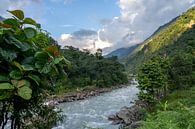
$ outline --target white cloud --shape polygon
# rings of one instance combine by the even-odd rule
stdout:
[[[72,35],[70,34],[62,34],[60,38],[62,41],[68,40],[68,39],[72,38]]]
[[[63,44],[70,45],[81,48],[87,48],[93,50],[94,46],[94,42],[97,48],[102,48],[105,54],[113,50],[121,47],[125,47],[140,43],[147,38],[160,26],[166,23],[172,19],[179,15],[195,4],[195,0],[140,0],[119,0],[117,4],[120,8],[121,15],[114,18],[110,20],[108,19],[104,19],[100,21],[104,27],[97,31],[97,34],[85,36],[81,36],[81,37],[73,35],[68,35],[69,39],[63,40]],[[84,35],[88,33],[83,31],[79,31],[80,36],[83,32]]]
[[[134,44],[139,43],[146,39],[148,37],[160,26],[166,23],[191,7],[195,4],[195,0],[141,0],[119,0],[118,3],[117,3],[121,10],[121,15],[112,19],[112,21],[108,23],[101,29],[100,30],[100,38],[104,41],[110,42],[112,43],[112,47],[108,49],[107,47],[106,49],[107,51],[115,49],[122,47],[130,46]]]
[[[87,49],[91,51],[91,52],[95,52],[98,48],[102,49],[104,48],[111,47],[112,45],[112,43],[106,41],[102,41],[99,36],[99,32],[98,32],[91,30],[86,30],[82,29],[80,30],[75,32],[71,34],[62,34],[59,40],[59,43],[62,47],[67,46],[72,46],[82,49]]]

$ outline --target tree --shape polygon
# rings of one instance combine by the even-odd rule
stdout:
[[[50,87],[52,83],[54,76],[64,75],[65,71],[60,67],[67,64],[66,60],[60,53],[57,46],[49,46],[45,48],[40,47],[33,43],[33,38],[37,36],[37,32],[40,28],[40,25],[36,23],[33,19],[24,17],[24,13],[20,10],[16,10],[12,11],[9,11],[14,17],[3,20],[0,24],[0,127],[3,129],[9,120],[11,123],[11,129],[36,127],[39,128],[51,128],[58,119],[58,115],[54,112],[52,107],[49,107],[43,104],[43,101],[46,96],[45,93]]]
[[[63,50],[64,56],[66,58],[72,63],[72,65],[71,69],[67,70],[68,77],[69,82],[73,87],[78,86],[82,87],[89,86],[105,87],[114,86],[120,84],[128,83],[127,82],[127,77],[124,73],[125,70],[123,65],[119,63],[115,57],[109,58],[104,58],[102,55],[102,50],[100,49],[97,53],[93,54],[92,54],[87,50],[82,51],[76,48],[70,46],[66,46]]]
[[[163,58],[157,57],[155,58],[151,58],[153,59],[149,60],[142,65],[139,71],[138,78],[139,86],[138,86],[140,90],[141,90],[139,95],[140,99],[145,100],[143,101],[150,102],[148,103],[154,102],[160,98],[161,98],[163,92],[165,94],[167,89],[168,77],[167,73],[168,69],[168,64]]]

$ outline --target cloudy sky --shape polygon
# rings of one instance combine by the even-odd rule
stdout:
[[[195,6],[195,0],[0,0],[0,16],[9,17],[5,10],[20,9],[25,11],[26,16],[32,17],[42,24],[43,28],[50,32],[53,37],[57,40],[61,46],[70,45],[84,49],[89,49],[93,51],[98,48],[103,49],[105,54],[117,48],[131,46],[141,42],[149,36],[160,26],[164,24],[188,9],[191,7]]]

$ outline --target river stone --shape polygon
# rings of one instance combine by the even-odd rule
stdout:
[[[123,120],[125,124],[130,124],[131,122],[130,117],[130,113],[128,109],[129,108],[124,107],[126,108],[122,108],[117,114],[116,112],[117,117]]]
[[[110,115],[109,117],[108,115],[108,120],[111,121],[112,121],[112,125],[116,125],[122,123],[122,120],[120,119],[115,115]]]

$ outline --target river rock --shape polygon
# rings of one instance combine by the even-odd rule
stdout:
[[[140,101],[138,101],[131,107],[125,107],[121,108],[121,110],[120,111],[115,114],[117,115],[110,115],[108,119],[109,120],[113,121],[113,123],[117,123],[121,124],[122,123],[126,128],[126,126],[130,128],[135,128],[139,126],[141,122],[139,122],[142,118],[143,117],[142,108],[147,106],[146,104]]]
[[[116,116],[124,121],[125,124],[130,124],[131,123],[130,116],[129,118],[130,114],[129,109],[125,107],[123,107],[120,111],[116,113]]]
[[[116,115],[110,115],[109,117],[108,115],[108,120],[111,121],[112,121],[112,125],[115,125],[123,123],[122,122],[121,118],[120,120]]]

